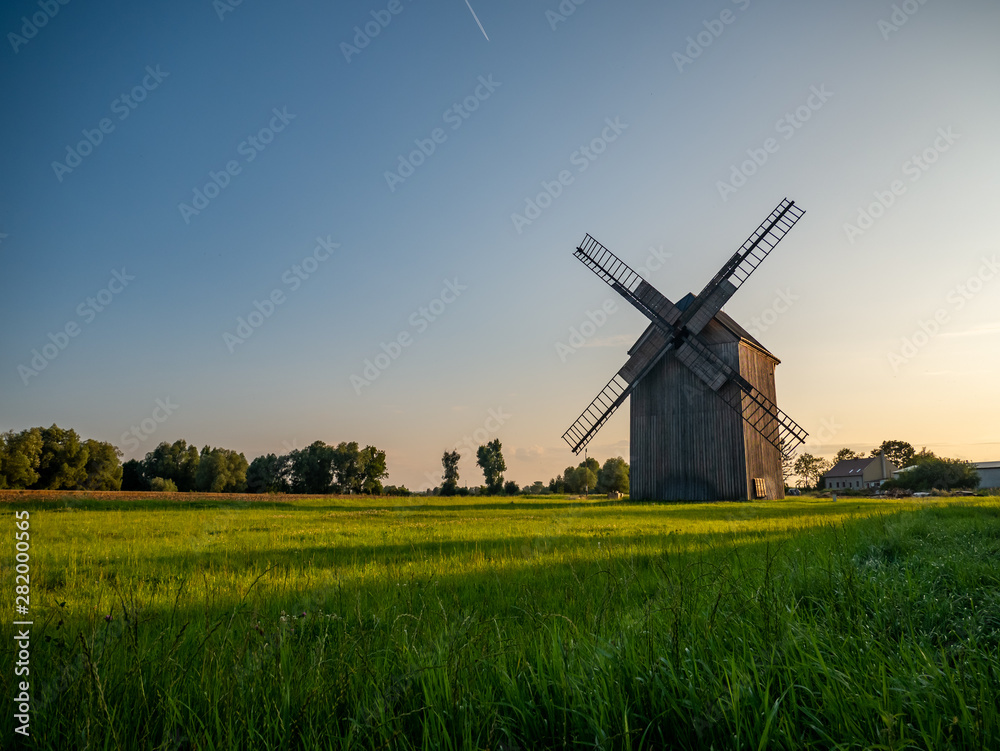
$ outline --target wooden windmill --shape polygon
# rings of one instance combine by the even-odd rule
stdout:
[[[732,500],[784,498],[782,456],[802,442],[808,433],[776,406],[774,370],[779,361],[721,309],[805,212],[785,198],[696,297],[690,294],[675,305],[589,234],[573,254],[652,321],[628,353],[630,357],[563,436],[575,454],[580,452],[624,401],[631,395],[630,458],[630,497],[636,499]]]

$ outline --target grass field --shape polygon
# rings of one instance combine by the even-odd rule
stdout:
[[[5,539],[14,541],[14,509],[31,512],[32,747],[53,749],[394,748],[886,748],[1000,748],[1000,498],[889,501],[796,499],[746,504],[652,505],[546,496],[524,499],[165,496],[3,495],[0,510]],[[0,678],[4,698],[15,695],[12,650],[3,650]],[[2,719],[2,748],[16,742],[10,701]],[[14,590],[13,542],[4,545],[4,584]],[[12,603],[2,627],[11,644]]]

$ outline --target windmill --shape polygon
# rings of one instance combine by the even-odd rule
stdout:
[[[633,499],[732,500],[785,497],[780,459],[803,441],[807,433],[775,405],[774,368],[780,361],[721,309],[805,212],[784,198],[696,297],[689,294],[675,305],[588,233],[573,255],[652,321],[630,350],[628,360],[562,436],[574,453],[579,453],[630,395],[631,399],[630,450],[630,494]]]

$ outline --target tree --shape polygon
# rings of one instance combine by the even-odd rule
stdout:
[[[520,493],[520,487],[516,481],[511,480],[505,483],[503,488],[505,495],[516,495]]]
[[[629,494],[629,466],[621,456],[607,459],[597,476],[596,490],[601,493],[618,492]]]
[[[254,459],[250,464],[247,470],[246,477],[247,491],[251,493],[285,493],[290,490],[289,479],[291,468],[291,461],[288,455],[281,456],[271,453]]]
[[[833,462],[834,466],[841,461],[859,459],[864,458],[863,455],[845,447],[839,450],[835,456]]]
[[[331,490],[341,493],[361,493],[364,482],[364,468],[360,449],[357,442],[341,442],[333,451],[333,459],[334,477]]]
[[[10,431],[0,436],[0,486],[15,489],[23,489],[33,486],[39,479],[38,471],[43,444],[41,428],[32,428],[17,433]]]
[[[960,460],[936,457],[930,452],[925,452],[931,456],[925,456],[911,470],[900,473],[898,478],[884,483],[883,489],[903,488],[914,491],[965,489],[971,490],[977,488],[981,477],[973,464]]]
[[[291,488],[294,493],[323,494],[329,493],[333,484],[334,476],[334,457],[335,449],[321,441],[316,441],[304,449],[293,450],[289,456],[291,464]]]
[[[246,487],[246,476],[248,468],[248,464],[243,454],[228,449],[205,446],[201,452],[196,478],[196,486],[199,491],[204,492],[222,493],[227,492],[243,492]]]
[[[895,440],[886,440],[877,448],[872,450],[870,456],[874,457],[884,454],[887,460],[895,464],[900,469],[912,465],[915,454],[913,446],[907,442]]]
[[[367,446],[359,452],[359,462],[361,469],[361,481],[359,491],[367,494],[376,495],[381,494],[383,489],[382,480],[388,477],[388,473],[385,452],[371,445]]]
[[[823,474],[831,468],[830,462],[823,458],[814,456],[808,453],[804,453],[794,462],[794,470],[795,474],[804,479],[809,486],[818,487]]]
[[[160,477],[153,477],[150,482],[150,490],[157,492],[176,492],[179,490],[173,480]]]
[[[185,440],[176,440],[173,444],[162,442],[146,455],[143,464],[143,472],[146,478],[158,477],[173,480],[179,491],[184,492],[194,491],[197,486],[197,473],[201,455],[195,445],[188,446]]]
[[[146,491],[150,490],[150,482],[143,472],[143,463],[135,459],[130,459],[122,465],[122,474],[121,489],[124,491]]]
[[[442,458],[443,470],[443,482],[440,491],[441,496],[452,496],[456,494],[459,476],[458,464],[461,457],[457,451],[450,452],[446,450],[443,454]]]
[[[798,449],[796,448],[788,450],[784,441],[782,439],[781,446],[781,454],[783,483],[785,487],[788,487],[791,479],[795,473],[794,466],[797,459]]]
[[[88,458],[85,466],[86,476],[82,484],[84,489],[115,491],[122,489],[123,470],[120,460],[122,453],[119,449],[110,443],[88,439],[85,443],[88,454]]]
[[[597,483],[597,476],[591,468],[590,462],[583,462],[577,467],[567,467],[562,475],[566,493],[584,493],[596,487]]]
[[[502,492],[504,480],[503,473],[507,468],[502,455],[502,447],[499,439],[495,439],[484,445],[479,446],[477,453],[477,464],[483,469],[484,477],[486,481],[487,493],[491,495],[498,495]]]
[[[31,486],[36,489],[75,489],[83,484],[87,476],[86,466],[89,455],[86,444],[82,442],[74,430],[63,430],[53,423],[52,427],[41,429],[42,445],[38,468],[39,479]]]

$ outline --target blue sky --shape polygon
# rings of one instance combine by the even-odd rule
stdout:
[[[647,2],[471,2],[487,37],[463,2],[178,4],[157,8],[122,2],[59,5],[16,0],[0,10],[4,139],[0,143],[0,431],[57,423],[142,456],[161,440],[220,445],[255,455],[325,441],[357,440],[387,449],[391,482],[421,489],[436,482],[444,449],[493,436],[502,440],[511,480],[547,480],[575,459],[559,437],[620,365],[644,321],[570,255],[589,231],[673,299],[698,291],[782,197],[793,197],[808,213],[726,308],[778,356],[778,403],[812,434],[807,450],[828,455],[843,445],[865,449],[894,438],[972,460],[1000,459],[1000,275],[996,221],[1000,158],[1000,6],[992,2],[717,2],[685,5]],[[591,444],[591,456],[628,455],[628,410],[621,410]],[[462,449],[462,481],[480,481],[471,451]],[[556,195],[536,214],[525,207],[545,191]],[[590,333],[577,348],[569,340],[582,327]]]

